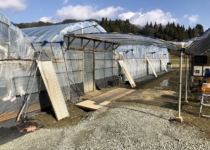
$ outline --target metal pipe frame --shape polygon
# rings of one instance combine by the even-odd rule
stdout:
[[[185,67],[185,76],[186,74],[185,81],[185,103],[188,103],[188,99],[187,101],[188,95],[188,55],[184,55],[187,56],[185,58],[186,62]]]
[[[182,63],[183,49],[181,49],[180,52],[180,58],[179,71],[180,69],[179,76],[179,92],[178,107],[178,116],[180,119],[181,115],[181,98],[182,84]]]

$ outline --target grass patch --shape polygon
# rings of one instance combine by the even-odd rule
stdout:
[[[174,64],[179,64],[179,59],[173,59],[175,58],[171,59],[171,63]]]

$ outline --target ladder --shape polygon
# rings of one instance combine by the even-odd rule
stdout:
[[[210,118],[210,116],[208,115],[203,115],[202,112],[203,107],[210,107],[210,104],[205,104],[204,101],[205,97],[210,97],[210,94],[202,94],[202,98],[200,104],[200,108],[199,117],[206,117]]]

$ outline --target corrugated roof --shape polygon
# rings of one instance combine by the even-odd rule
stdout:
[[[206,33],[205,31],[204,34],[201,35],[201,36],[194,39],[193,38],[193,43],[186,48],[186,51],[192,54],[199,55],[200,55],[207,51],[210,51],[210,27],[207,31],[206,29]]]

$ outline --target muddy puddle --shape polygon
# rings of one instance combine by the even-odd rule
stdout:
[[[168,85],[169,87],[169,82],[170,78],[168,79],[166,79],[162,81],[159,85],[154,87],[154,89],[167,89]]]

